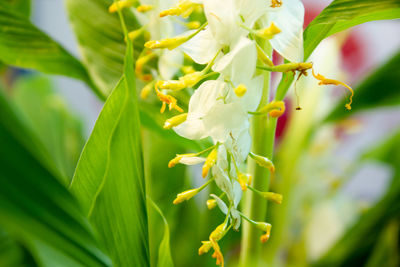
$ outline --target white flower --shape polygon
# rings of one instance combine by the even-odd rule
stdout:
[[[268,26],[273,21],[281,31],[281,33],[277,34],[269,41],[274,49],[285,58],[293,62],[303,62],[303,33],[304,11],[304,6],[300,0],[284,0],[281,7],[272,9],[272,11],[267,14]]]

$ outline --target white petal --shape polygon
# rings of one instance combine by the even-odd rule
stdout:
[[[213,70],[222,73],[234,83],[241,83],[247,81],[251,79],[255,71],[257,59],[257,52],[256,47],[254,42],[247,38],[243,37],[232,47],[231,46],[231,51],[216,61],[213,67]]]
[[[216,80],[210,80],[201,84],[199,88],[195,92],[190,99],[189,104],[189,115],[192,113],[198,114],[199,117],[201,117],[208,113],[213,106],[218,102],[222,102],[219,98],[223,97],[227,89],[227,86],[225,82]]]
[[[227,214],[228,210],[228,208],[224,201],[214,194],[210,194],[211,197],[215,199],[220,210],[225,214]]]
[[[278,11],[274,12],[270,12],[269,17],[269,21],[274,23],[280,28],[282,32],[276,35],[270,42],[273,48],[278,52],[284,57],[289,60],[293,62],[303,62],[303,34],[304,11],[304,7],[300,0],[287,0],[283,2],[282,7]]]
[[[231,182],[229,178],[223,169],[221,169],[218,165],[214,165],[212,168],[212,172],[215,178],[215,181],[218,187],[224,192],[225,192],[229,200],[233,201],[234,197],[233,196],[233,190]]]
[[[164,50],[162,53],[158,62],[158,68],[160,72],[161,78],[164,80],[171,80],[176,73],[178,72],[181,67],[183,63],[183,54],[178,50]]]
[[[190,57],[198,64],[205,64],[209,62],[214,58],[217,53],[222,47],[217,43],[210,30],[208,26],[206,29],[200,32],[189,41],[180,46],[180,49]]]
[[[202,157],[183,157],[179,162],[179,163],[187,165],[196,165],[201,163],[205,161],[206,159]]]
[[[189,118],[189,115],[187,119],[187,120],[181,124],[173,128],[174,131],[179,135],[188,139],[195,140],[199,140],[208,137],[208,133],[205,128],[204,125],[203,121],[197,117]]]
[[[234,207],[236,208],[238,205],[241,199],[242,195],[242,190],[240,185],[236,180],[234,181],[233,182],[233,193],[234,197],[233,202],[234,200]]]
[[[240,27],[237,26],[236,21],[238,17],[237,10],[234,3],[234,0],[223,0],[225,1],[217,0],[204,0],[204,9],[210,29],[215,39],[222,45],[229,45],[240,36],[239,31],[242,31]]]
[[[233,228],[234,230],[238,230],[241,224],[241,216],[239,212],[235,209],[232,209],[231,211],[231,215],[234,222]]]
[[[231,132],[237,131],[241,129],[245,126],[248,119],[247,113],[243,109],[240,103],[236,102],[237,103],[233,103],[225,104],[221,103],[214,106],[210,111],[203,119],[204,125],[208,132],[215,142],[225,142]]]
[[[265,13],[269,6],[266,0],[235,0],[237,9],[239,10],[239,14],[243,17],[245,21],[244,23],[246,26],[251,28],[255,22],[259,17]]]
[[[240,100],[245,111],[253,111],[257,110],[258,107],[261,100],[263,88],[264,80],[264,76],[260,75],[252,79],[250,82],[244,83],[246,85],[247,91],[244,96],[240,98]]]
[[[248,128],[246,128],[237,134],[236,139],[234,150],[233,149],[234,156],[238,163],[244,162],[246,159],[250,151],[251,147],[251,143],[252,139]]]

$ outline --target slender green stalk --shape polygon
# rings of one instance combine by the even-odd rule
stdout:
[[[267,157],[271,159],[273,155],[274,144],[277,119],[266,116],[254,116],[251,121],[252,147],[252,152]],[[257,266],[260,258],[261,246],[260,237],[262,233],[252,225],[246,223],[243,227],[240,266],[244,267],[253,266],[251,267]],[[246,194],[244,204],[244,214],[248,217],[255,221],[265,221],[267,210],[267,201],[261,200],[257,194],[249,190]],[[248,171],[253,177],[253,187],[261,191],[268,191],[270,182],[270,171],[258,165],[254,160],[249,158],[248,167]],[[270,95],[270,72],[265,73],[265,80],[262,99],[260,103],[260,107],[268,104]],[[271,49],[269,46],[267,53],[271,55]]]

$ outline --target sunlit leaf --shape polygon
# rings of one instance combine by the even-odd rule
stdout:
[[[27,240],[38,240],[64,256],[85,266],[110,266],[110,261],[100,250],[89,226],[74,198],[70,194],[57,180],[27,147],[32,144],[21,142],[21,138],[34,142],[34,135],[18,121],[16,116],[12,116],[13,111],[2,94],[0,95],[0,217],[0,226],[19,238]],[[39,148],[39,144],[35,144],[33,148]]]
[[[65,185],[69,184],[72,177],[82,148],[84,144],[81,122],[69,111],[64,100],[60,95],[55,93],[52,85],[48,79],[42,76],[34,75],[25,75],[18,79],[13,87],[13,95],[12,99],[18,108],[21,114],[25,120],[45,146],[65,180]]]
[[[46,73],[63,75],[85,81],[100,97],[101,95],[93,85],[85,69],[79,61],[70,54],[61,46],[44,33],[34,26],[30,22],[27,18],[15,11],[5,2],[0,2],[0,60],[6,64],[23,68],[28,68],[37,70]]]
[[[400,18],[400,1],[396,0],[334,0],[331,4],[322,11],[308,26],[304,33],[304,52],[305,58],[309,57],[313,51],[322,40],[331,35],[366,22],[378,20],[386,20]]]
[[[400,51],[386,63],[364,80],[359,86],[355,88],[355,94],[353,98],[352,110],[349,112],[343,108],[346,100],[341,101],[338,105],[329,115],[326,120],[329,121],[338,120],[350,116],[359,111],[378,107],[394,105],[400,105]]]
[[[72,26],[77,38],[83,58],[83,63],[88,70],[91,77],[97,86],[101,89],[104,94],[108,95],[111,88],[115,87],[121,76],[123,71],[124,58],[126,47],[124,41],[124,37],[117,14],[108,12],[108,8],[113,2],[113,0],[66,0],[66,5],[70,20]],[[124,16],[131,30],[137,29],[139,26],[136,20],[130,12],[125,12]]]
[[[133,50],[132,45],[128,45],[126,55],[123,77],[106,101],[79,161],[76,172],[71,185],[71,190],[80,201],[86,214],[99,233],[102,241],[111,255],[113,262],[116,266],[149,266],[149,254],[145,186],[142,157],[140,129],[139,114],[137,102],[133,64]]]
[[[4,0],[9,3],[13,9],[26,17],[28,17],[30,16],[31,8],[31,1],[29,0]]]

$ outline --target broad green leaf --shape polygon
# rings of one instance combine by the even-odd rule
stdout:
[[[352,110],[350,112],[344,109],[345,100],[339,103],[336,108],[332,111],[326,119],[328,121],[339,120],[352,115],[356,112],[371,108],[392,105],[400,105],[400,52],[363,81],[355,90],[355,94],[353,98]]]
[[[127,47],[123,77],[106,101],[80,159],[71,186],[71,191],[80,201],[86,214],[99,233],[102,241],[105,245],[111,256],[115,266],[149,266],[148,231],[146,205],[141,143],[139,115],[135,85],[133,58],[133,49],[131,43]]]
[[[20,242],[19,242],[1,229],[0,230],[0,266],[14,267],[21,266],[36,266],[32,257]]]
[[[306,60],[322,40],[331,35],[347,29],[354,26],[370,21],[395,19],[400,18],[400,1],[396,0],[334,0],[331,4],[322,11],[308,26],[304,33],[304,53]]]
[[[170,232],[168,223],[165,217],[160,209],[157,205],[151,198],[147,197],[148,203],[152,206],[162,219],[164,227],[164,232],[163,237],[159,246],[158,253],[157,267],[172,267],[174,266],[171,254],[170,241]]]
[[[74,260],[82,266],[110,266],[110,261],[100,250],[89,226],[75,200],[70,194],[43,164],[34,157],[37,156],[27,149],[27,144],[20,141],[22,136],[29,141],[35,141],[32,133],[17,120],[17,116],[12,116],[13,112],[3,95],[0,92],[0,218],[0,226],[20,239],[29,240],[39,240],[66,257]],[[17,134],[14,129],[19,129]],[[16,127],[10,128],[10,124]]]
[[[68,185],[73,175],[79,156],[84,144],[81,122],[69,111],[64,100],[59,95],[55,93],[52,85],[46,77],[35,75],[24,75],[16,81],[12,91],[13,95],[12,99],[18,108],[22,116],[44,145],[54,161],[57,168],[61,173],[64,178],[65,185]]]
[[[29,0],[6,0],[6,2],[8,2],[14,10],[15,10],[26,17],[28,17],[30,16],[31,8],[31,1]]]
[[[110,89],[115,87],[121,76],[123,71],[124,58],[126,47],[124,40],[124,35],[121,29],[119,20],[117,14],[110,14],[107,9],[113,2],[113,0],[65,0],[71,24],[76,35],[83,58],[83,63],[87,68],[92,79],[105,95],[110,94]],[[124,16],[131,30],[139,28],[138,23],[130,12],[124,12]]]
[[[10,5],[5,2],[0,2],[0,60],[6,64],[18,67],[34,69],[49,74],[57,74],[79,79],[86,82],[93,89],[95,93],[102,97],[101,93],[94,87],[85,69],[79,61],[66,51],[63,47],[37,28],[25,17],[12,9]]]

